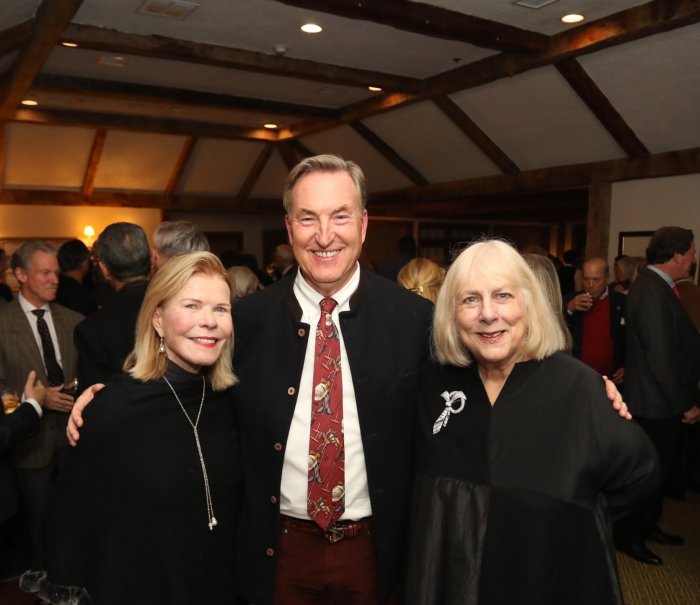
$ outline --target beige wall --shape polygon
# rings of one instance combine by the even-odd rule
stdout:
[[[613,184],[612,191],[609,250],[608,255],[611,264],[618,252],[618,240],[620,231],[652,231],[662,226],[679,226],[692,229],[697,240],[700,241],[700,173],[682,176],[621,182]]]
[[[30,205],[0,205],[0,241],[5,242],[9,239],[30,239],[34,238],[49,239],[84,239],[83,232],[85,226],[92,225],[97,236],[108,225],[114,222],[123,221],[138,224],[145,230],[150,240],[153,231],[160,224],[162,213],[160,209],[142,208],[76,206],[69,207]]]

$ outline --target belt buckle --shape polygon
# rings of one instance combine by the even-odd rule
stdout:
[[[342,540],[345,536],[344,528],[333,525],[328,527],[324,534],[327,540],[331,543],[336,543]]]

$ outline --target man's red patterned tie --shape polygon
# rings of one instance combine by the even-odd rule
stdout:
[[[344,511],[345,482],[344,471],[343,395],[340,361],[340,343],[337,328],[333,322],[331,313],[338,303],[331,298],[324,298],[320,303],[322,313],[317,327],[316,336],[309,454],[308,461],[308,514],[321,528],[326,529],[341,517]]]

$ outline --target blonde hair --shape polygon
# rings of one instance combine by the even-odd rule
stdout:
[[[436,303],[432,334],[433,355],[441,363],[464,367],[471,365],[473,358],[470,351],[463,344],[459,336],[456,321],[456,311],[460,294],[469,287],[473,277],[477,275],[488,276],[493,282],[513,288],[523,307],[525,327],[525,336],[522,343],[519,360],[541,359],[565,348],[564,336],[533,272],[519,253],[506,242],[494,239],[488,239],[469,245],[457,258],[448,271]]]
[[[165,373],[167,368],[167,356],[159,352],[160,338],[152,324],[157,309],[163,306],[179,292],[193,275],[200,274],[221,278],[231,288],[227,272],[217,257],[209,252],[194,252],[187,254],[175,256],[158,271],[150,282],[137,319],[134,348],[126,359],[123,368],[134,378],[144,381],[160,379]],[[215,391],[223,390],[236,383],[237,379],[232,369],[233,333],[223,345],[220,356],[214,364],[204,369],[204,375],[210,382]]]
[[[564,319],[563,302],[561,292],[560,283],[553,263],[548,257],[535,253],[524,253],[523,258],[532,270],[540,284],[554,314],[558,324],[563,334],[565,343],[564,350],[571,353],[573,347],[573,339],[568,327]]]
[[[414,258],[401,268],[397,276],[397,280],[398,284],[427,299],[435,303],[441,286],[445,277],[446,270],[435,262],[429,259],[423,258]]]
[[[250,294],[263,288],[258,278],[255,274],[249,267],[241,266],[233,266],[227,269],[231,284],[231,300],[232,302],[240,299],[249,294]]]

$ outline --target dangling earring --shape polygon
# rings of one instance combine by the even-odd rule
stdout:
[[[164,339],[161,335],[160,340],[159,353],[162,354],[163,354],[166,352],[164,344]]]

